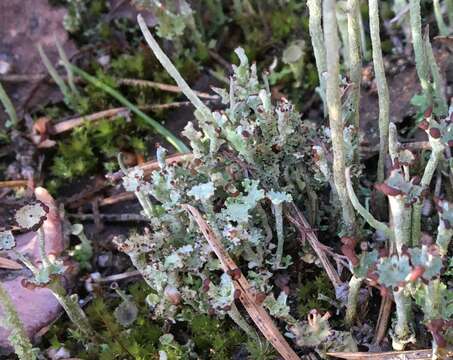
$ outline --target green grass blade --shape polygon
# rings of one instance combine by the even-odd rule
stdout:
[[[70,64],[70,66],[75,73],[86,81],[104,91],[113,97],[124,106],[128,108],[146,123],[152,126],[154,130],[162,136],[179,152],[184,153],[190,152],[190,149],[179,139],[171,132],[155,120],[151,118],[128,100],[119,92],[101,81],[95,77],[87,73],[74,65]]]
[[[60,58],[67,73],[69,87],[76,96],[79,96],[79,93],[76,87],[72,70],[70,66],[70,62],[65,52],[63,47],[60,43],[56,37],[55,36],[55,41]]]
[[[12,127],[16,127],[18,123],[18,120],[16,112],[14,107],[11,101],[3,87],[0,82],[0,100],[4,106],[5,110],[9,116]]]
[[[66,101],[71,98],[71,93],[68,86],[66,84],[61,76],[60,76],[55,68],[50,61],[43,49],[41,45],[40,44],[37,46],[40,57],[46,68],[48,72],[63,94],[65,98]]]

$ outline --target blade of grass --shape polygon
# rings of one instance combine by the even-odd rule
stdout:
[[[128,108],[142,120],[149,125],[179,152],[184,153],[190,152],[189,148],[179,139],[172,133],[163,126],[143,112],[135,105],[128,100],[119,92],[101,81],[95,77],[87,73],[74,65],[69,64],[74,73],[82,78],[89,83],[104,91],[116,99],[120,103]]]
[[[69,66],[70,62],[65,52],[63,47],[60,43],[56,37],[55,36],[55,41],[58,51],[60,58],[67,73],[67,77],[69,86],[73,93],[77,96],[79,96],[79,93],[75,85],[75,83],[73,73],[71,67]]]
[[[14,107],[11,101],[3,87],[0,82],[0,100],[4,107],[8,115],[9,115],[10,121],[11,126],[16,127],[18,123],[18,120],[16,112]]]
[[[69,88],[64,81],[50,61],[43,49],[40,43],[37,47],[42,61],[46,68],[48,72],[63,94],[65,99],[65,103],[67,100],[68,102],[71,97],[71,92]]]

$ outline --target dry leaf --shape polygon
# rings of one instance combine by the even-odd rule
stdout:
[[[17,262],[8,258],[0,257],[0,268],[7,269],[15,270],[19,270],[23,268],[23,266]]]

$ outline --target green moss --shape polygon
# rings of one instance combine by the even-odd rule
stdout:
[[[233,328],[228,330],[228,323],[225,321],[221,321],[206,315],[195,315],[190,322],[191,337],[195,344],[195,348],[198,354],[203,358],[207,358],[215,360],[224,360],[231,359],[233,352],[238,346],[240,344],[246,340],[245,336],[238,330]]]
[[[88,123],[73,130],[71,134],[67,139],[59,141],[56,153],[51,166],[52,179],[50,180],[50,184],[53,191],[57,190],[64,182],[70,181],[87,174],[95,172],[105,163],[109,171],[116,169],[116,165],[112,168],[110,161],[113,162],[118,152],[123,151],[129,151],[144,155],[146,152],[146,130],[126,121],[123,117],[115,120],[102,120],[95,123]]]
[[[335,293],[327,276],[323,272],[313,280],[309,280],[303,281],[303,285],[299,288],[297,292],[298,302],[298,313],[301,318],[306,318],[310,310],[315,309],[323,313],[329,310],[331,306],[327,301],[323,300],[319,300],[318,297],[321,294],[331,299],[335,299]]]

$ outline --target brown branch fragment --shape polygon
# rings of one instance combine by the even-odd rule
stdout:
[[[172,164],[191,160],[193,156],[192,154],[181,154],[178,153],[168,156],[165,160],[168,166]],[[160,168],[158,161],[149,161],[151,162],[146,162],[138,166],[144,171],[145,176],[150,174],[151,172]],[[119,171],[114,173],[106,176],[108,179],[113,182],[119,181],[124,175],[122,171]]]
[[[328,352],[327,355],[333,357],[348,360],[428,360],[432,359],[432,349],[424,349],[422,350],[400,351],[387,352],[379,353],[354,352]],[[450,359],[453,355],[453,351],[446,351],[442,359]]]
[[[104,119],[111,119],[122,116],[127,117],[130,115],[130,110],[126,107],[118,107],[78,117],[59,122],[53,125],[50,132],[53,134],[58,134],[63,133],[83,124],[86,122],[93,122]],[[188,101],[183,101],[181,102],[174,102],[163,104],[158,104],[143,106],[138,107],[141,110],[155,110],[153,111],[164,110],[186,106],[192,104]]]
[[[311,227],[310,225],[302,213],[295,204],[292,204],[291,209],[286,215],[290,222],[298,229],[301,234],[308,242],[315,252],[334,287],[336,290],[342,283],[342,282],[339,276],[334,267],[330,262],[326,254],[325,247],[317,238],[316,234],[312,231],[310,231]]]
[[[23,187],[27,187],[29,183],[29,180],[11,180],[7,181],[0,181],[0,188],[12,188]]]
[[[269,315],[263,307],[256,302],[256,296],[250,291],[251,287],[244,275],[239,271],[240,275],[232,277],[233,282],[236,289],[239,293],[239,299],[260,331],[265,337],[285,360],[295,360],[300,358],[289,345],[278,329]],[[211,247],[221,262],[224,272],[229,273],[233,272],[237,273],[239,269],[224,248],[220,240],[212,230],[197,209],[189,205],[184,205],[184,207],[192,216],[197,223],[201,231]]]
[[[158,89],[162,91],[177,93],[181,93],[182,91],[178,86],[174,85],[165,84],[152,81],[135,79],[119,79],[118,82],[121,85],[126,85],[144,87],[149,87]],[[200,98],[214,100],[218,100],[221,98],[217,95],[209,94],[204,92],[194,91],[197,95]]]
[[[14,270],[19,270],[23,268],[23,266],[17,262],[8,258],[0,257],[0,268]]]

